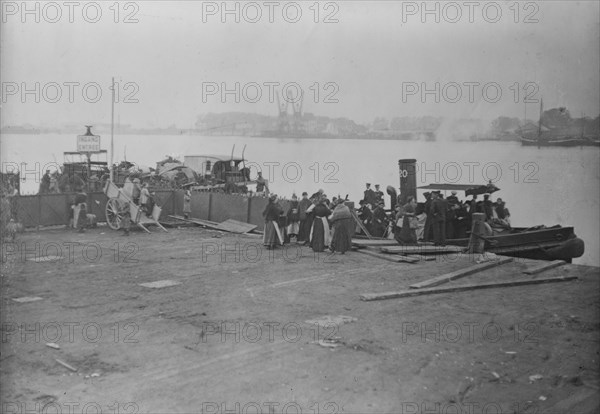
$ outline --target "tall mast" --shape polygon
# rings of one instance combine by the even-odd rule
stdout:
[[[110,162],[109,166],[110,180],[112,183],[113,179],[113,174],[114,140],[114,110],[115,94],[114,81],[114,77],[112,77],[112,84],[111,88],[112,92],[111,107],[111,133],[110,156]]]

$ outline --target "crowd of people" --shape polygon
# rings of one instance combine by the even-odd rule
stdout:
[[[310,246],[314,252],[323,252],[327,250],[343,254],[350,249],[352,235],[354,231],[354,222],[352,213],[346,204],[347,198],[335,197],[330,201],[322,189],[309,197],[307,192],[302,192],[302,198],[298,200],[297,195],[293,195],[287,211],[283,209],[276,194],[270,194],[268,203],[263,212],[263,216],[265,220],[265,227],[263,239],[263,244],[269,249],[292,242]]]
[[[485,213],[485,221],[493,227],[510,229],[510,213],[504,201],[499,197],[494,203],[490,198],[490,194],[483,194],[483,200],[478,200],[478,195],[473,195],[471,200],[458,200],[457,191],[452,191],[450,196],[445,198],[441,191],[424,192],[425,202],[419,204],[413,196],[409,196],[404,204],[400,204],[400,196],[395,197],[394,192],[390,191],[392,210],[388,213],[384,207],[383,193],[379,189],[379,185],[375,185],[375,190],[371,190],[371,184],[367,183],[358,211],[358,216],[365,230],[373,237],[388,237],[396,239],[400,244],[415,244],[420,241],[431,242],[438,245],[444,245],[447,239],[467,238],[471,227],[473,213]]]

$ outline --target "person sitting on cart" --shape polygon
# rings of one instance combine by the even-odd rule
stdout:
[[[139,205],[141,193],[140,181],[139,178],[135,178],[133,181],[132,195],[132,199],[135,204]]]
[[[150,194],[148,187],[149,187],[148,183],[144,183],[141,189],[139,201],[140,204],[148,217],[152,214],[152,210],[150,207],[150,202],[149,202],[151,197]]]

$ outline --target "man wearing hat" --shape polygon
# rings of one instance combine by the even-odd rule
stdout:
[[[450,205],[454,205],[459,204],[459,201],[457,195],[457,191],[453,191],[455,190],[451,191],[451,196],[447,197],[447,199],[446,199]]]
[[[363,199],[367,204],[376,205],[376,196],[374,191],[370,188],[371,184],[370,183],[366,183],[366,190],[364,191],[364,195]]]
[[[493,205],[491,200],[490,199],[490,194],[486,193],[485,195],[484,193],[483,208],[483,212],[485,213],[486,217],[486,221],[492,219],[493,217]]]
[[[433,227],[434,239],[434,243],[437,245],[445,245],[446,239],[446,223],[447,201],[442,198],[440,191],[433,191],[434,197],[432,202],[431,209],[433,221],[432,223]]]

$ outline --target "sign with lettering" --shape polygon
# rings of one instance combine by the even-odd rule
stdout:
[[[100,151],[100,135],[78,135],[77,138],[77,152],[96,152]]]

